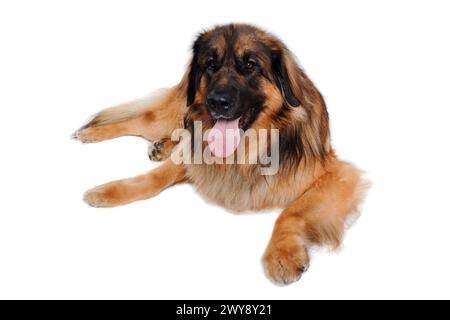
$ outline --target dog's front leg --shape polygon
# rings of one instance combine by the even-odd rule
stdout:
[[[185,168],[183,164],[178,165],[174,164],[171,159],[167,159],[162,165],[146,174],[126,179],[114,181],[96,187],[87,191],[84,196],[84,200],[90,205],[94,207],[112,207],[126,204],[134,201],[147,199],[156,195],[166,188],[170,186],[185,180]]]
[[[288,284],[298,280],[309,265],[308,247],[312,245],[328,245],[335,249],[340,245],[345,227],[345,223],[349,215],[357,210],[357,206],[362,199],[367,185],[361,179],[359,170],[348,164],[338,161],[335,166],[316,181],[308,190],[281,213],[275,225],[272,236],[263,258],[263,263],[267,274],[275,283]]]
[[[158,97],[145,98],[106,109],[95,115],[91,121],[76,131],[73,135],[74,138],[86,143],[98,142],[123,136],[140,136],[150,141],[155,142],[170,138],[173,130],[183,127],[183,120],[186,109],[186,99],[184,91],[179,85],[159,93]]]

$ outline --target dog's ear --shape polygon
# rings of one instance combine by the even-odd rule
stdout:
[[[192,48],[193,53],[191,62],[189,68],[188,75],[187,98],[187,106],[193,105],[195,98],[196,94],[200,81],[202,73],[201,67],[198,60],[199,52],[202,45],[202,34],[196,40]]]
[[[300,69],[287,49],[277,49],[272,51],[272,72],[276,84],[285,99],[289,105],[296,107],[301,104],[301,100],[302,94],[300,80]]]

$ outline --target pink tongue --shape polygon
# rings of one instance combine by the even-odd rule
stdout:
[[[207,138],[209,148],[214,156],[219,157],[225,158],[231,155],[235,151],[238,146],[240,141],[239,122],[239,118],[231,120],[218,119],[214,126],[210,131]]]

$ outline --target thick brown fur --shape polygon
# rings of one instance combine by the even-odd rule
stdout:
[[[263,256],[263,263],[267,274],[275,283],[286,284],[298,280],[309,264],[309,248],[313,245],[328,245],[336,249],[341,243],[347,220],[352,213],[356,213],[367,186],[362,180],[360,171],[350,164],[339,160],[331,147],[327,110],[321,94],[296,62],[291,52],[277,38],[255,27],[242,24],[235,24],[216,27],[201,34],[194,45],[193,56],[189,69],[178,85],[162,93],[159,97],[142,99],[102,111],[75,133],[75,137],[84,142],[97,142],[125,135],[140,136],[157,144],[157,149],[152,149],[153,159],[167,159],[160,167],[147,174],[129,179],[114,181],[87,191],[84,200],[94,207],[111,207],[152,197],[171,185],[184,181],[191,182],[205,198],[230,210],[237,212],[281,207],[283,211],[276,222],[271,239]],[[206,129],[211,127],[212,123],[205,105],[205,93],[208,89],[208,78],[197,69],[204,58],[206,46],[213,46],[217,55],[225,56],[231,49],[238,58],[249,50],[257,52],[261,71],[257,86],[263,102],[250,125],[254,129],[265,129],[276,128],[280,130],[280,168],[276,175],[263,176],[258,172],[259,164],[245,165],[213,164],[189,164],[175,165],[168,156],[175,145],[170,139],[173,130],[184,127],[192,130],[193,120],[202,121]],[[223,80],[228,76],[225,72],[216,76]],[[245,81],[237,75],[235,81]]]

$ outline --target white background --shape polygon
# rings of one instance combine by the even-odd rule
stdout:
[[[448,147],[450,108],[449,88],[450,62],[450,8],[446,1],[234,1],[126,1],[1,1],[0,9],[0,298],[235,298],[261,299],[358,298],[450,298],[450,265],[449,154]],[[364,169],[374,184],[365,203],[360,220],[348,232],[342,249],[337,254],[322,250],[315,253],[310,269],[299,282],[287,287],[276,287],[264,277],[260,261],[278,212],[238,216],[204,202],[190,185],[176,186],[149,200],[113,209],[93,209],[82,203],[81,196],[86,189],[109,180],[140,174],[156,166],[147,159],[145,141],[129,137],[92,145],[83,145],[68,138],[91,114],[107,106],[142,96],[158,88],[173,85],[180,80],[189,58],[189,48],[196,33],[215,24],[231,21],[254,23],[280,36],[297,56],[305,69],[325,96],[330,113],[333,142],[339,155]]]

